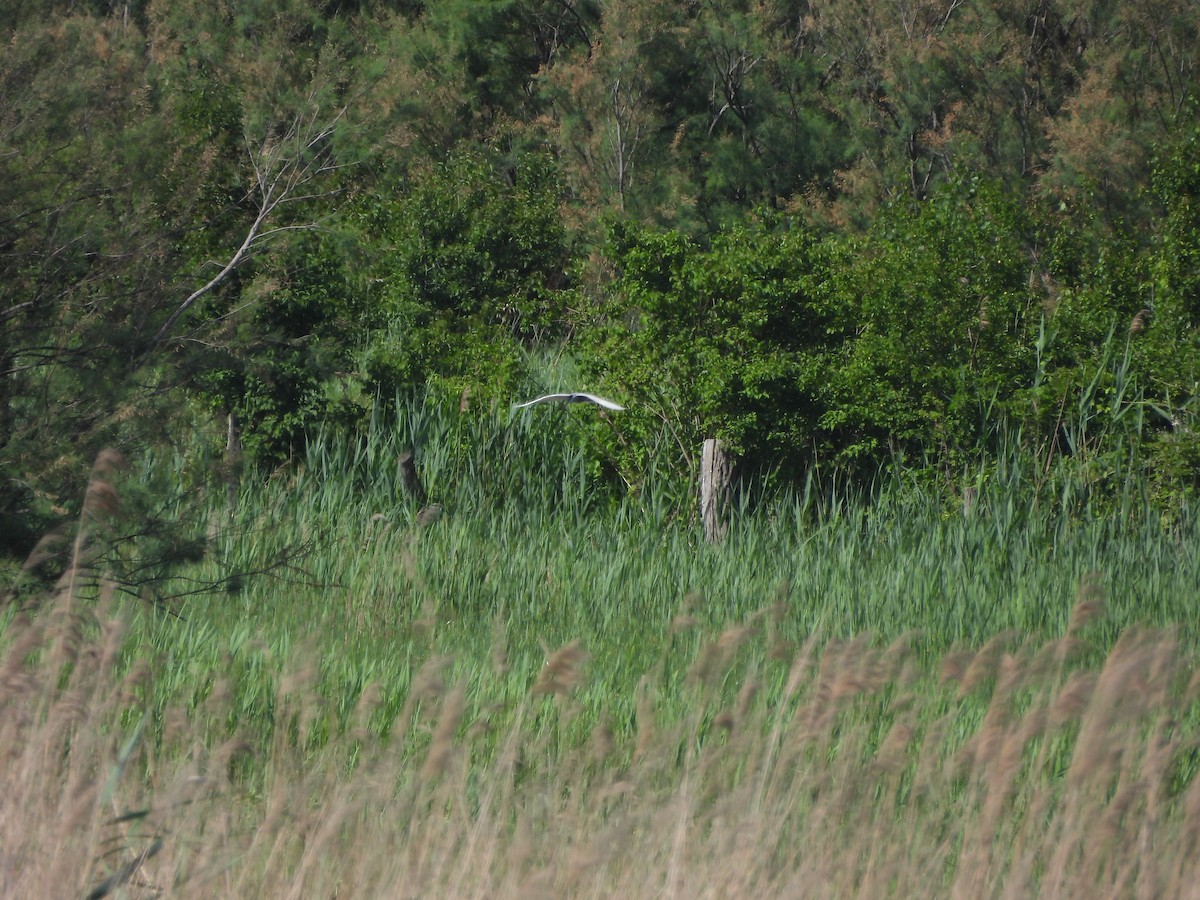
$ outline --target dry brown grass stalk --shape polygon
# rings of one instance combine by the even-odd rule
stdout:
[[[455,746],[455,738],[463,717],[466,701],[464,688],[460,685],[453,689],[445,699],[426,759],[421,771],[421,778],[427,780],[435,779],[442,775],[446,770]]]
[[[574,641],[550,653],[517,709],[474,711],[468,680],[447,688],[448,657],[430,657],[416,675],[392,727],[378,721],[385,686],[368,686],[352,711],[347,733],[314,752],[303,727],[297,743],[291,724],[323,710],[311,658],[278,659],[276,731],[268,746],[253,750],[243,736],[207,726],[230,721],[237,695],[228,675],[209,673],[213,687],[198,710],[162,709],[160,731],[129,740],[128,713],[144,708],[157,674],[152,660],[120,663],[125,626],[116,604],[83,605],[61,594],[36,614],[12,617],[2,640],[0,691],[0,897],[75,897],[110,887],[114,896],[631,897],[970,897],[1187,896],[1200,882],[1200,781],[1183,770],[1198,736],[1182,726],[1195,699],[1187,690],[1196,659],[1168,634],[1141,629],[1125,633],[1094,672],[1063,650],[1102,609],[1081,599],[1062,639],[1036,647],[1003,636],[969,656],[943,659],[944,684],[914,661],[911,638],[880,648],[868,637],[801,644],[784,678],[767,654],[776,636],[769,615],[731,628],[701,647],[681,702],[655,693],[661,671],[644,678],[633,699],[637,729],[624,729],[605,714],[573,746],[544,723],[555,716],[563,733],[580,709],[564,700],[581,685],[587,653]],[[494,721],[499,731],[472,730],[473,719]]]
[[[578,641],[572,641],[550,654],[531,689],[534,696],[555,695],[560,696],[567,695],[583,681],[583,667],[589,657]]]

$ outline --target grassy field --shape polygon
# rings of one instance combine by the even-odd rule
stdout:
[[[219,487],[198,531],[211,546],[188,576],[226,587],[194,594],[172,614],[122,593],[106,574],[121,560],[101,552],[122,492],[190,482],[187,454],[119,475],[112,460],[101,460],[58,588],[3,607],[0,702],[0,896],[867,896],[1184,896],[1199,883],[1200,787],[1197,770],[1197,533],[1188,510],[1153,512],[1132,477],[1114,496],[1078,479],[1012,463],[963,476],[979,495],[968,513],[943,490],[881,482],[868,502],[820,485],[763,499],[738,513],[724,545],[705,545],[680,500],[687,488],[648,476],[641,491],[616,494],[584,448],[592,421],[554,410],[553,428],[530,413],[467,417],[416,404],[360,442],[318,438],[303,465],[245,487],[231,508]],[[443,508],[431,523],[403,498],[398,456],[415,444],[429,499]],[[183,580],[157,585],[166,592],[190,589]]]

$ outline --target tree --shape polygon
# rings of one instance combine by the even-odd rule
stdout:
[[[842,310],[853,324],[838,361],[827,373],[827,411],[822,421],[832,459],[870,471],[898,454],[952,461],[956,454],[974,452],[988,439],[992,424],[983,420],[982,410],[1032,381],[1034,366],[1033,340],[1043,309],[1030,284],[1029,249],[1034,233],[1019,204],[998,185],[972,177],[941,185],[923,202],[900,198],[885,208],[865,235],[837,239],[822,288],[828,303]]]
[[[612,450],[628,483],[640,484],[660,433],[670,434],[673,445],[668,449],[680,471],[694,474],[703,439],[718,438],[750,467],[800,466],[812,453],[823,411],[821,384],[827,364],[843,336],[844,321],[814,292],[814,274],[822,271],[817,240],[805,230],[757,223],[720,232],[708,250],[676,231],[656,232],[629,224],[614,227],[606,253],[617,273],[607,300],[576,346],[591,376],[628,400]]]
[[[573,177],[575,193],[583,202],[629,215],[652,214],[662,192],[654,190],[652,175],[662,175],[662,134],[672,127],[666,108],[671,75],[676,75],[675,84],[688,83],[686,75],[670,69],[682,56],[680,14],[669,5],[621,0],[605,6],[603,18],[592,34],[591,45],[576,48],[543,73],[543,92],[548,96],[554,116],[554,131],[561,155],[570,161],[567,170]]]
[[[476,397],[510,389],[520,374],[525,350],[540,342],[550,342],[562,336],[573,295],[568,286],[569,246],[558,208],[559,188],[552,160],[544,154],[529,154],[512,170],[498,164],[498,159],[480,153],[462,152],[413,176],[409,191],[398,199],[366,198],[363,212],[379,231],[375,244],[378,290],[374,303],[382,324],[368,342],[367,363],[370,381],[383,390],[410,389],[443,380],[459,391],[469,386]]]
[[[707,248],[675,232],[655,232],[626,225],[614,229],[607,255],[617,274],[605,305],[582,338],[581,353],[593,375],[630,400],[613,453],[621,459],[626,479],[635,483],[655,450],[656,435],[666,430],[682,470],[693,471],[702,439],[718,438],[749,467],[795,475],[816,460],[869,476],[901,454],[945,462],[978,449],[992,435],[980,412],[1033,380],[1035,335],[1043,307],[1030,285],[1027,243],[1033,233],[1016,203],[994,184],[970,180],[938,188],[926,202],[895,201],[864,236],[823,234],[782,219],[722,230]]]
[[[739,0],[709,0],[698,5],[688,28],[688,45],[697,47],[697,81],[706,87],[705,106],[693,109],[678,130],[679,155],[686,159],[700,214],[710,228],[741,220],[749,209],[765,206],[779,209],[811,193],[825,194],[831,189],[833,171],[847,162],[843,154],[847,136],[831,113],[822,90],[824,76],[818,54],[813,53],[803,21],[789,3],[750,4]]]
[[[203,4],[190,19],[185,9],[150,6],[144,24],[119,16],[68,16],[48,24],[29,16],[5,46],[0,90],[6,98],[0,153],[4,216],[0,224],[0,271],[6,287],[0,314],[4,327],[0,342],[0,465],[6,484],[0,495],[0,515],[26,525],[11,547],[17,552],[62,513],[66,498],[80,497],[91,461],[102,446],[132,447],[164,433],[215,345],[230,340],[244,299],[237,296],[244,267],[274,239],[311,226],[338,170],[340,113],[320,66],[314,74],[245,23],[214,22]],[[258,47],[249,70],[214,65],[214,56],[246,50],[246,42]],[[233,43],[204,32],[205,25],[243,28]],[[294,76],[310,79],[295,106]],[[285,31],[283,39],[295,50],[298,32]]]

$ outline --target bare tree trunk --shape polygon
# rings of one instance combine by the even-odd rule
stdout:
[[[711,438],[704,441],[701,458],[700,495],[701,516],[706,538],[711,543],[723,541],[728,529],[728,514],[732,488],[733,458],[720,440]]]

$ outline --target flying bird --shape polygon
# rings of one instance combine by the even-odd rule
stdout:
[[[573,393],[557,393],[545,395],[524,403],[514,404],[514,408],[527,408],[539,404],[549,402],[559,402],[572,403],[589,402],[609,410],[622,411],[624,407],[610,400],[593,394],[581,392]]]

